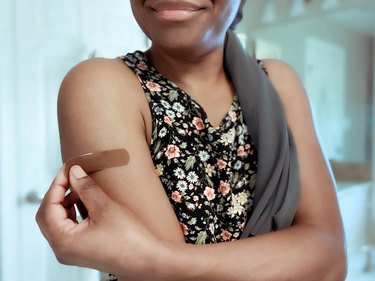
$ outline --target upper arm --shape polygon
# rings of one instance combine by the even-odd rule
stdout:
[[[129,154],[129,163],[125,166],[107,169],[91,174],[94,179],[112,199],[125,206],[131,211],[154,233],[161,238],[183,241],[183,236],[180,230],[176,217],[154,168],[146,136],[145,111],[148,107],[144,94],[137,79],[121,60],[114,60],[94,59],[80,64],[70,71],[61,85],[58,102],[58,115],[62,156],[64,161],[73,156],[77,156],[88,152],[119,148],[125,148]]]
[[[268,72],[269,76],[281,99],[285,109],[288,124],[293,134],[296,144],[300,169],[301,189],[301,199],[294,223],[297,224],[306,224],[319,227],[327,231],[332,234],[337,238],[343,239],[341,220],[338,207],[334,182],[329,166],[322,152],[315,130],[311,111],[307,96],[301,83],[294,71],[287,65],[281,62],[274,60],[265,60],[264,64]]]

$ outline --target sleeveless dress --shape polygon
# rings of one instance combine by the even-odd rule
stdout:
[[[143,52],[137,51],[128,54],[122,58],[125,63],[137,76],[143,89],[150,107],[152,118],[152,136],[150,146],[150,151],[156,172],[173,207],[180,224],[186,242],[193,244],[204,244],[230,241],[239,239],[252,209],[253,193],[256,181],[257,161],[257,152],[246,127],[238,99],[235,95],[232,103],[220,125],[216,128],[211,125],[203,108],[184,91],[157,71],[151,64]],[[109,280],[117,280],[113,275]]]

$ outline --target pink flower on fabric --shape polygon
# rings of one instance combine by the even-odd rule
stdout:
[[[181,223],[180,222],[180,226],[182,231],[185,237],[188,233],[188,228],[185,224]]]
[[[240,146],[237,150],[237,156],[240,156],[241,157],[245,155],[245,148],[242,146]]]
[[[221,181],[220,182],[220,191],[223,196],[225,196],[229,193],[231,189],[229,184],[227,182]]]
[[[202,119],[197,117],[194,117],[193,122],[193,123],[195,126],[197,130],[202,130],[206,127],[205,126]]]
[[[167,150],[165,153],[165,155],[169,158],[167,159],[172,159],[180,156],[180,150],[178,146],[174,145],[168,145]]]
[[[231,239],[232,235],[231,233],[226,230],[223,230],[221,234],[222,239],[225,241],[229,241]]]
[[[146,70],[147,68],[147,66],[143,63],[139,63],[137,64],[137,68],[138,68],[142,70]]]
[[[210,202],[212,200],[216,197],[215,191],[214,189],[207,186],[206,187],[204,193],[204,194]]]
[[[172,200],[178,203],[181,202],[181,198],[182,198],[181,194],[177,191],[174,191],[172,194],[171,199],[172,197]]]
[[[217,164],[220,170],[222,170],[226,168],[227,164],[228,163],[223,160],[219,159],[217,162]]]
[[[170,118],[168,116],[164,116],[164,122],[166,123],[170,126],[172,126],[172,122]]]
[[[157,83],[151,81],[147,81],[146,86],[148,89],[154,92],[158,92],[161,91],[161,86]]]
[[[235,111],[231,111],[229,114],[230,117],[232,122],[235,122],[237,119],[237,113]]]

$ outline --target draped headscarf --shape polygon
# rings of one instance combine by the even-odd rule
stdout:
[[[292,223],[298,206],[300,194],[300,183],[298,162],[296,148],[293,137],[287,123],[283,105],[275,89],[265,73],[260,67],[256,60],[245,51],[233,30],[242,19],[245,0],[242,0],[236,17],[231,27],[228,31],[225,46],[224,65],[231,79],[237,94],[249,132],[254,142],[258,152],[258,165],[252,212],[249,217],[241,238],[252,236],[289,227]]]

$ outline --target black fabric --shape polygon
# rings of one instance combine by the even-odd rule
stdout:
[[[234,32],[229,29],[226,40],[224,64],[236,90],[250,134],[254,141],[258,151],[258,167],[254,198],[254,209],[245,228],[241,238],[257,235],[278,229],[282,229],[291,226],[299,201],[300,191],[299,168],[295,144],[287,123],[283,105],[276,91],[268,78],[255,59],[247,54]]]

